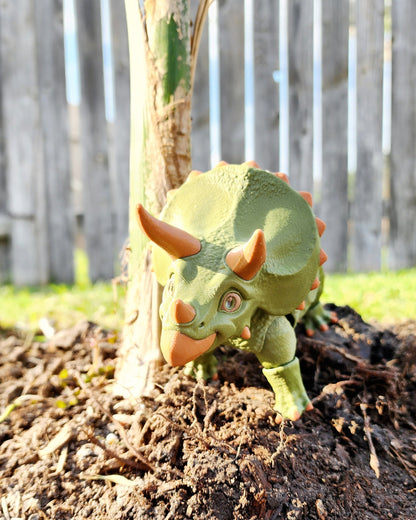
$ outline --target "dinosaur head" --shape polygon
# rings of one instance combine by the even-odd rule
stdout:
[[[250,340],[250,321],[257,307],[255,300],[253,281],[259,273],[266,258],[266,245],[263,230],[256,230],[247,242],[230,250],[200,240],[186,232],[151,216],[140,204],[137,209],[138,220],[143,232],[154,242],[153,255],[157,266],[160,253],[160,249],[170,257],[160,313],[162,323],[161,350],[167,362],[173,366],[181,366],[209,351],[231,338],[239,338],[244,341]]]

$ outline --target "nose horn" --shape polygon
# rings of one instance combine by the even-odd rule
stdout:
[[[196,315],[196,311],[192,305],[186,303],[179,299],[175,300],[171,307],[171,317],[175,323],[180,324],[185,324],[189,323],[194,319]]]

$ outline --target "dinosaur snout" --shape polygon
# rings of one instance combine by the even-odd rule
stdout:
[[[196,312],[193,306],[187,303],[186,303],[179,299],[176,299],[172,304],[170,310],[171,317],[174,322],[178,324],[187,324],[193,321],[196,315]]]

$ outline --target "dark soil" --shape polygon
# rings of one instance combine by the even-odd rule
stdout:
[[[327,332],[308,339],[299,329],[299,352],[305,384],[315,408],[295,423],[276,424],[271,391],[254,356],[230,349],[219,350],[220,364],[218,380],[205,383],[188,379],[181,369],[162,367],[152,394],[134,403],[113,396],[110,389],[117,346],[114,335],[86,322],[56,335],[50,342],[38,342],[11,331],[0,331],[0,413],[4,411],[0,425],[0,519],[202,519],[319,519],[416,519],[416,322],[409,322],[389,331],[369,326],[351,308],[336,308],[341,321]]]

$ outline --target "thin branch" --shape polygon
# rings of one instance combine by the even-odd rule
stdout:
[[[197,60],[200,44],[205,23],[210,5],[212,4],[214,0],[201,0],[199,4],[196,16],[194,26],[194,30],[191,39],[191,84],[193,87]]]
[[[91,442],[99,447],[109,456],[116,459],[123,465],[132,467],[136,469],[147,471],[151,471],[156,472],[156,468],[148,461],[146,462],[142,458],[138,463],[134,460],[121,456],[113,450],[107,447],[89,431],[85,430],[84,431],[90,441]]]

